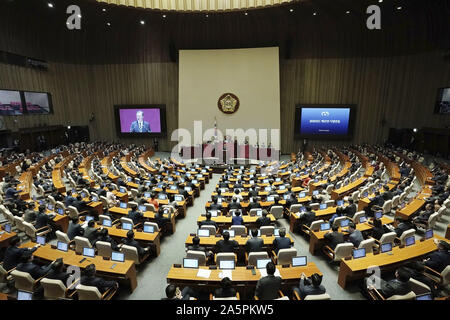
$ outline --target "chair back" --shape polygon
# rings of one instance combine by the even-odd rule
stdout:
[[[359,223],[361,217],[365,216],[365,211],[359,211],[357,212],[356,212],[352,219],[353,220],[355,224]]]
[[[65,298],[66,287],[61,280],[42,278],[40,282],[44,290],[44,297],[47,299],[56,299]]]
[[[68,206],[67,208],[69,217],[71,219],[77,218],[79,217],[79,213],[76,207],[72,206]]]
[[[103,225],[103,221],[106,220],[112,221],[110,220],[112,220],[109,216],[105,215],[99,215],[99,224]]]
[[[126,245],[122,245],[121,250],[122,253],[123,251],[125,258],[125,260],[129,260],[134,261],[136,265],[140,265],[140,261],[137,249],[135,247]]]
[[[248,265],[257,266],[257,260],[260,259],[265,259],[269,258],[268,253],[264,251],[260,251],[262,252],[250,252],[248,256]]]
[[[450,265],[448,265],[441,273],[441,285],[444,286],[448,286],[446,285],[450,284]]]
[[[97,287],[91,286],[85,286],[80,284],[76,287],[78,295],[78,299],[81,300],[101,300],[102,296]]]
[[[386,299],[387,300],[412,300],[416,298],[416,294],[412,291],[411,291],[405,295],[394,295]]]
[[[16,216],[14,216],[14,221],[17,228],[19,230],[23,232],[25,232],[25,226],[23,225],[24,221],[24,219],[20,217]]]
[[[431,288],[427,285],[411,277],[409,281],[410,287],[411,285],[411,290],[417,295],[425,294],[427,293],[431,293]]]
[[[404,231],[400,237],[401,244],[404,245],[406,242],[406,238],[413,236],[415,236],[415,229],[409,229],[405,231]]]
[[[147,211],[156,212],[156,209],[153,204],[147,203],[145,204],[144,204],[146,208]]]
[[[327,206],[328,207],[334,206],[335,205],[335,201],[333,200],[328,200],[326,201],[325,202],[325,203]]]
[[[397,236],[395,232],[387,232],[389,233],[384,233],[381,237],[379,242],[381,243],[379,244],[391,243],[393,246],[394,242],[394,241]]]
[[[433,229],[438,219],[439,213],[440,212],[436,212],[431,215],[430,216],[428,220],[428,229]]]
[[[55,207],[58,208],[63,208],[61,209],[66,210],[66,207],[64,203],[60,201],[56,201]]]
[[[309,295],[305,296],[304,300],[329,300],[332,298],[326,293],[322,294],[314,295]]]
[[[273,206],[272,208],[271,206],[270,214],[271,214],[276,218],[274,219],[279,219],[283,217],[283,213],[284,209],[283,206]]]
[[[200,251],[188,250],[187,253],[186,258],[188,258],[197,259],[199,263],[199,266],[205,266],[206,264],[206,256],[205,252]]]
[[[130,218],[125,217],[121,217],[120,220],[120,221],[123,225],[123,223],[128,223],[132,225],[133,227],[134,225],[134,223],[132,219]]]
[[[277,265],[290,264],[291,264],[292,260],[293,257],[297,256],[297,249],[295,248],[289,248],[285,249],[281,249],[278,251],[277,258]]]
[[[34,291],[34,283],[35,281],[30,274],[26,272],[22,272],[17,270],[13,270],[10,275],[14,278],[15,284],[15,289],[20,290],[32,292]]]
[[[333,226],[340,226],[341,221],[347,220],[349,218],[346,216],[339,216],[341,217],[336,217],[333,222]]]
[[[47,197],[50,203],[55,207],[56,207],[56,201],[54,197],[50,195],[47,196]]]
[[[23,221],[23,225],[25,230],[24,230],[26,235],[31,238],[34,239],[36,238],[36,231],[35,227],[31,223]]]
[[[397,208],[399,204],[400,196],[401,195],[397,195],[393,197],[392,202],[392,208]]]
[[[359,249],[364,248],[366,253],[373,253],[373,248],[375,244],[375,239],[368,239],[361,241],[358,247]]]
[[[57,230],[56,233],[57,241],[63,242],[64,243],[69,244],[70,240],[67,234],[61,231]]]
[[[310,209],[314,211],[319,210],[320,204],[318,203],[311,203],[310,207],[312,208]]]
[[[110,258],[112,254],[112,252],[111,243],[103,241],[97,241],[95,244],[96,247],[98,252],[97,254],[103,257],[107,257]]]
[[[158,232],[159,232],[159,227],[157,223],[153,222],[144,222],[144,226],[153,226],[155,231]]]
[[[293,204],[292,206],[291,204],[289,211],[294,213],[299,212],[300,212],[302,205],[300,204]]]
[[[323,222],[324,224],[324,220],[316,220],[311,223],[310,229],[315,232],[320,230],[320,226]]]
[[[229,261],[231,260],[236,262],[237,258],[235,253],[217,253],[216,256],[216,265],[220,266],[220,261]]]
[[[87,247],[88,248],[92,248],[92,246],[90,242],[87,238],[78,236],[77,236],[74,238],[75,242],[75,251],[78,253],[82,254],[83,252],[83,248]]]
[[[383,208],[383,214],[387,214],[391,212],[392,206],[392,200],[387,200],[383,205],[382,210]]]
[[[242,225],[232,225],[230,228],[230,230],[234,230],[236,236],[245,235],[246,233],[246,227]]]
[[[274,235],[275,229],[275,227],[273,226],[262,226],[260,229],[261,236],[262,235],[270,235],[268,234]]]
[[[209,234],[212,235],[216,234],[216,230],[215,226],[211,225],[203,225],[199,228],[201,229],[205,229],[209,230]]]
[[[353,256],[352,255],[353,248],[353,244],[351,243],[341,243],[337,245],[334,251],[334,256],[333,261],[339,261],[342,259]]]

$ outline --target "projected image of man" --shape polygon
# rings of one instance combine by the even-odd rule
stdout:
[[[144,121],[144,116],[143,111],[138,111],[137,110],[136,115],[137,120],[132,122],[130,129],[130,132],[140,132],[138,133],[147,132],[151,132],[150,126],[148,122],[146,121]]]

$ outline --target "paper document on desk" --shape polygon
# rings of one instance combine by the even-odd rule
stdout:
[[[209,278],[211,273],[211,270],[205,269],[199,269],[197,275],[197,277],[205,278]]]
[[[232,279],[232,270],[222,270],[221,274],[220,272],[219,274],[219,278],[224,279],[222,278],[228,277],[231,281]]]
[[[261,278],[265,277],[266,275],[267,277],[267,272],[265,268],[261,269],[258,269],[261,275]],[[281,275],[278,269],[277,268],[274,274],[274,276],[278,276],[281,277]]]

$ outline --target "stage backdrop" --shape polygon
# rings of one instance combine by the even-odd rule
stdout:
[[[263,129],[280,129],[280,102],[279,67],[279,52],[278,47],[269,47],[267,48],[233,49],[207,50],[179,50],[179,128],[186,128],[191,132],[193,144],[199,144],[203,141],[198,138],[194,140],[194,121],[199,120],[203,121],[203,131],[210,128],[214,128],[214,116],[217,120],[217,127],[226,135],[225,128],[246,130],[250,128]],[[219,97],[225,93],[234,93],[240,101],[239,109],[233,114],[226,114],[219,110],[218,105]],[[279,145],[279,141],[272,141],[273,146]],[[270,140],[270,130],[268,134]]]

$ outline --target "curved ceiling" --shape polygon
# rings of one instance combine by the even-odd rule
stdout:
[[[117,5],[121,5],[140,8],[166,11],[197,12],[208,11],[212,12],[217,11],[231,11],[253,9],[275,6],[297,2],[303,2],[308,0],[95,0],[98,2]]]

